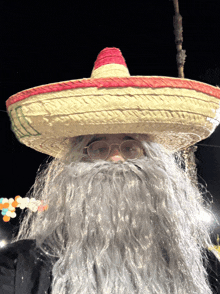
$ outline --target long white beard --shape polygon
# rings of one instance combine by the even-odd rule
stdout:
[[[79,163],[69,167],[69,181],[73,184],[65,192],[68,205],[65,209],[64,223],[68,223],[67,230],[66,250],[54,266],[53,271],[53,294],[61,293],[66,294],[84,293],[145,294],[172,293],[179,294],[202,293],[206,294],[211,292],[205,280],[205,273],[198,244],[201,240],[206,238],[207,228],[195,217],[204,210],[197,199],[199,195],[197,190],[193,188],[181,172],[171,163],[169,172],[158,158],[154,159],[145,158],[123,163],[113,163],[101,161],[95,163]],[[175,173],[175,179],[170,177]]]
[[[43,173],[36,181],[33,196],[44,200],[49,206],[48,210],[32,219],[32,213],[28,216],[21,228],[21,236],[37,240],[37,244],[42,248],[46,247],[57,255],[58,260],[53,267],[53,275],[52,294],[172,294],[212,294],[211,290],[206,279],[206,272],[202,262],[202,255],[206,248],[210,244],[209,229],[197,216],[201,215],[205,209],[202,203],[202,197],[197,188],[193,187],[183,171],[179,169],[175,163],[174,157],[163,152],[157,143],[143,143],[145,147],[146,157],[135,160],[129,160],[123,163],[113,163],[104,161],[63,163],[58,161],[51,165],[49,172]]]

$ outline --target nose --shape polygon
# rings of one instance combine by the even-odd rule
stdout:
[[[118,148],[119,147],[114,147],[113,150],[114,148],[113,152],[112,149],[107,159],[105,160],[115,162],[121,161],[125,161],[125,160],[121,154]]]

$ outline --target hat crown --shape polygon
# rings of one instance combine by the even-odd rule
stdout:
[[[91,78],[97,78],[116,77],[130,77],[130,75],[124,58],[120,50],[121,49],[116,48],[112,47],[114,48],[106,48],[101,51],[97,57],[94,66],[91,76]]]

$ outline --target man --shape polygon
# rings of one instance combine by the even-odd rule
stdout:
[[[79,80],[80,88],[74,83],[61,96],[60,83],[54,92],[41,87],[11,98],[8,110],[11,115],[14,131],[21,141],[37,150],[41,150],[56,157],[38,174],[30,196],[41,200],[48,205],[48,210],[40,213],[28,212],[22,223],[16,242],[11,245],[1,254],[2,266],[9,263],[8,269],[15,282],[4,282],[11,291],[6,293],[27,293],[116,293],[179,293],[212,293],[219,288],[216,273],[209,267],[216,257],[206,249],[211,245],[209,226],[199,217],[205,212],[209,211],[198,189],[180,167],[180,160],[176,156],[181,148],[197,142],[200,133],[200,139],[213,131],[217,124],[215,97],[220,96],[220,91],[209,85],[205,91],[195,93],[197,82],[180,86],[180,79],[170,80],[161,78],[166,87],[162,87],[157,79],[150,79],[151,86],[146,86],[147,80],[135,80],[126,76],[124,61],[119,50],[114,48],[107,48],[100,53],[96,62],[91,80]],[[213,105],[205,120],[201,108],[202,103],[207,106],[208,98]],[[191,107],[191,114],[184,106],[184,98],[194,104],[200,96],[199,106]],[[37,112],[49,127],[43,134],[43,121],[36,117]],[[22,128],[29,133],[29,137],[20,135]],[[76,115],[67,113],[72,106]],[[107,77],[103,78],[103,68],[106,64],[105,71]],[[175,89],[171,86],[170,82],[175,82]],[[219,265],[215,262],[216,270],[219,271]],[[216,94],[210,98],[209,91]],[[68,134],[72,128],[74,136]],[[51,103],[49,107],[44,99]],[[57,101],[60,107],[54,107]],[[87,132],[90,126],[91,135]],[[47,109],[49,115],[45,115]]]

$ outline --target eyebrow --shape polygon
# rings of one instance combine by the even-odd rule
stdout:
[[[106,139],[106,137],[97,137],[99,138],[95,137],[91,140],[90,140],[86,146],[87,146],[96,141],[99,141],[103,139]]]
[[[135,139],[129,136],[126,136],[122,139],[125,140],[135,140]]]
[[[106,137],[96,137],[91,140],[89,142],[86,146],[87,146],[96,141],[99,141],[103,139],[106,139]],[[133,138],[129,136],[126,136],[122,139],[125,140],[135,140]]]

